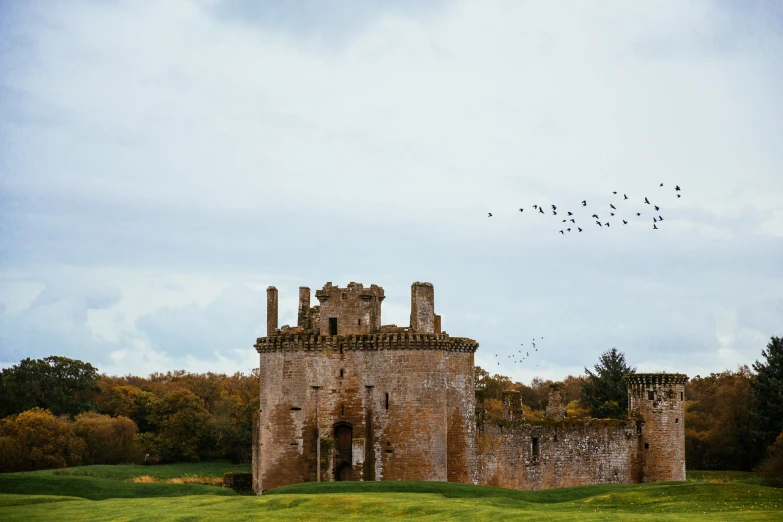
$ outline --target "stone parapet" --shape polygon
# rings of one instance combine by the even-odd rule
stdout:
[[[475,340],[458,337],[452,337],[446,334],[404,333],[387,333],[356,335],[338,335],[330,336],[292,333],[288,334],[282,333],[274,336],[258,338],[255,346],[257,353],[264,353],[284,351],[356,350],[442,350],[454,352],[465,352],[474,353],[479,345]]]
[[[675,384],[685,384],[688,379],[687,375],[683,374],[653,373],[636,373],[638,374],[626,375],[623,378],[626,384],[626,385],[637,384],[670,385]]]

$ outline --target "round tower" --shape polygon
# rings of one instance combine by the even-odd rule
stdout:
[[[624,379],[628,387],[628,400],[630,416],[641,417],[640,452],[641,477],[643,482],[666,481],[682,481],[686,480],[685,461],[684,387],[688,377],[683,374],[652,373],[628,375]]]

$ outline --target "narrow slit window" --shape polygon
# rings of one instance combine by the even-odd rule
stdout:
[[[539,453],[539,438],[537,437],[533,437],[532,440],[532,453],[533,457],[538,457]]]
[[[345,416],[345,409],[344,405],[341,405],[341,415]]]
[[[679,423],[679,418],[676,418],[675,421],[675,423]]]
[[[385,409],[388,410],[389,408],[389,395],[388,391],[385,395]]]
[[[654,400],[654,391],[650,390],[648,390],[648,400]]]
[[[329,327],[330,335],[337,335],[337,318],[329,318]]]
[[[358,324],[360,327],[361,323],[361,319],[358,319]]]
[[[684,401],[684,392],[681,392],[680,395],[680,400],[683,401]]]
[[[645,443],[644,446],[645,449],[649,449],[649,443]]]
[[[344,369],[340,369],[340,370],[339,374],[341,378],[344,377]]]

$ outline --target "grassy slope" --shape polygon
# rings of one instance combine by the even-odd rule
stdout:
[[[518,491],[499,488],[428,482],[361,482],[305,484],[280,488],[262,496],[220,496],[218,492],[233,493],[216,487],[172,484],[135,484],[124,481],[133,476],[151,474],[166,478],[187,475],[218,475],[233,469],[226,462],[208,464],[197,472],[197,464],[165,466],[94,466],[55,471],[0,475],[0,492],[6,493],[6,486],[23,478],[40,480],[26,483],[30,495],[0,494],[0,520],[54,519],[62,520],[171,519],[205,518],[218,519],[263,518],[297,520],[325,520],[385,518],[428,520],[458,519],[465,520],[607,520],[783,520],[783,491],[748,483],[753,477],[704,473],[689,477],[689,482],[634,485],[603,485],[540,491]],[[74,493],[55,493],[66,497],[39,496],[41,484],[59,481],[73,484],[81,480],[90,480],[89,489],[103,482],[101,502],[73,498]],[[182,496],[184,487],[201,488],[197,496]],[[144,498],[117,498],[120,494]],[[78,473],[88,476],[65,475],[61,472]],[[71,491],[87,488],[70,485]],[[125,486],[149,488],[125,490]]]

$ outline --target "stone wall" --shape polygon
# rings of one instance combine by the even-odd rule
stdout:
[[[477,437],[478,480],[480,484],[517,489],[542,489],[604,483],[638,483],[639,469],[635,462],[635,456],[639,450],[640,439],[636,422],[614,420],[580,419],[574,420],[532,422],[488,423],[481,427]]]
[[[261,358],[260,370],[259,457],[257,492],[291,483],[334,480],[348,477],[352,480],[453,480],[475,482],[474,432],[473,353],[478,345],[474,341],[445,335],[394,332],[370,335],[318,336],[296,333],[260,338],[256,346]],[[350,448],[340,448],[339,426],[350,427]],[[350,472],[338,477],[342,462],[350,462]],[[449,461],[455,468],[449,473]]]

